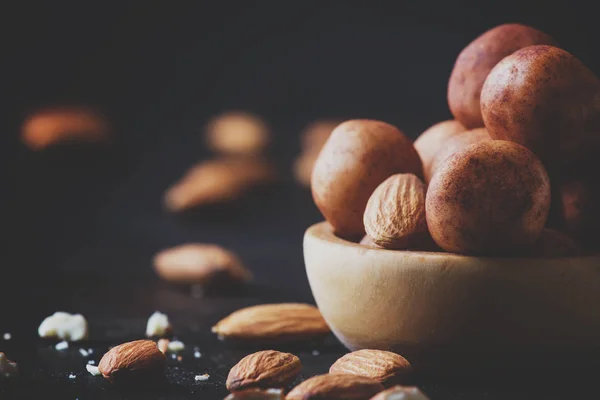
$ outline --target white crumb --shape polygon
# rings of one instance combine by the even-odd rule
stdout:
[[[38,328],[38,333],[40,337],[47,338],[57,338],[62,340],[77,341],[87,338],[88,332],[88,324],[85,318],[80,314],[71,314],[64,312],[55,312],[54,314],[44,319]]]
[[[87,350],[88,354],[91,354],[89,355],[93,354],[93,350],[94,349],[90,348]]]
[[[87,357],[89,354],[85,349],[81,348],[80,347],[79,352],[83,357]]]
[[[76,375],[72,374],[71,374],[67,377],[70,379],[75,379],[76,377]]]
[[[182,351],[185,347],[184,343],[180,341],[176,340],[175,340],[168,343],[168,350],[172,352],[178,352]]]
[[[312,353],[313,356],[316,356],[320,355],[320,352],[317,350],[313,350]]]
[[[11,340],[12,336],[11,334],[7,332],[8,333],[4,333],[3,335],[3,339],[9,341],[7,340]]]
[[[205,374],[201,375],[197,375],[194,377],[195,381],[207,381],[209,379],[210,375],[208,374]]]
[[[92,365],[96,364],[95,363],[95,361],[93,360],[88,360],[87,364]]]
[[[159,336],[163,336],[171,330],[171,326],[167,315],[156,311],[149,318],[147,322],[146,333],[147,337]]]
[[[177,355],[176,357],[176,354],[172,353],[174,354],[171,354],[171,358],[173,359],[176,359]]]
[[[91,375],[96,376],[101,375],[101,374],[98,367],[93,365],[88,365],[90,364],[86,365],[86,369]]]
[[[201,353],[200,352],[196,350],[194,353],[194,357],[196,358],[200,358],[201,357]]]
[[[61,351],[61,350],[65,350],[69,348],[69,344],[68,342],[63,340],[55,345],[55,349]]]

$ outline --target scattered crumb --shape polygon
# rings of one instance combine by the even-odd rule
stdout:
[[[178,357],[177,355],[177,360],[180,361],[182,361],[183,358],[180,354]]]
[[[194,377],[195,381],[207,381],[209,379],[210,375],[208,374],[205,374],[201,375],[197,375]]]
[[[201,357],[201,353],[200,352],[196,350],[194,353],[194,357],[196,358],[200,358]]]
[[[57,338],[62,340],[77,341],[87,338],[88,334],[88,324],[85,318],[80,314],[71,314],[64,312],[55,312],[54,314],[44,319],[38,328],[38,333],[40,337],[49,338]]]
[[[317,350],[313,350],[312,353],[313,356],[316,356],[320,355],[320,352]]]
[[[7,340],[11,340],[12,336],[11,334],[7,332],[8,333],[4,333],[3,335],[3,339],[9,341]]]
[[[164,354],[168,351],[168,348],[170,341],[171,340],[163,338],[159,340],[158,339],[157,345],[158,349]]]
[[[88,360],[87,364],[92,365],[96,364],[95,363],[95,361],[93,360]]]
[[[91,375],[96,376],[101,375],[101,374],[97,366],[91,365],[87,364],[89,365],[86,365],[86,369]]]
[[[80,347],[79,352],[83,357],[87,357],[89,354],[85,349],[81,348]]]
[[[156,311],[149,318],[147,323],[146,334],[147,337],[159,336],[163,336],[171,331],[172,328],[167,315]]]
[[[176,354],[171,354],[171,358],[174,359],[176,359],[177,355],[176,357]]]
[[[184,343],[180,341],[176,340],[175,340],[168,343],[168,350],[174,352],[178,352],[182,351],[185,347]]]
[[[68,342],[63,340],[55,345],[55,349],[61,351],[61,350],[65,350],[69,348],[69,344]]]
[[[76,375],[72,374],[71,374],[67,377],[70,379],[75,379],[76,377]]]
[[[91,348],[87,349],[88,354],[93,354],[93,350],[94,349]]]

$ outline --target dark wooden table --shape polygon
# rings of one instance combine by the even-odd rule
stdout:
[[[161,203],[161,192],[197,159],[195,135],[176,143],[154,143],[136,160],[119,152],[86,150],[79,154],[52,154],[23,156],[19,178],[10,187],[13,200],[4,219],[12,234],[5,236],[0,279],[0,333],[11,332],[11,341],[0,340],[0,349],[20,365],[20,380],[0,383],[0,399],[215,399],[228,395],[224,383],[230,368],[241,358],[256,349],[219,341],[209,330],[213,324],[236,309],[255,304],[292,301],[313,302],[303,266],[302,238],[305,228],[321,219],[307,191],[291,183],[288,154],[280,153],[282,169],[288,182],[253,196],[232,207],[215,208],[191,215],[175,216],[164,212]],[[595,387],[598,369],[581,368],[575,363],[571,365],[548,365],[548,368],[515,372],[519,368],[483,375],[427,376],[415,376],[414,381],[433,400],[600,398],[600,390]],[[157,310],[167,313],[173,323],[176,336],[186,344],[181,361],[170,359],[167,372],[169,384],[163,391],[142,388],[126,391],[113,387],[100,377],[93,377],[84,369],[88,359],[98,361],[109,346],[143,337],[148,315]],[[237,252],[255,274],[256,282],[240,292],[197,298],[186,288],[172,286],[158,280],[151,269],[151,257],[158,250],[189,241],[218,243]],[[37,338],[37,327],[43,318],[58,310],[82,313],[90,323],[90,339],[82,344],[73,344],[67,351],[55,351],[53,342]],[[345,350],[332,335],[322,343],[285,348],[301,357],[304,368],[296,383],[315,374],[324,373]],[[93,353],[87,357],[80,355],[78,347],[93,348]],[[194,375],[210,374],[207,382],[194,382]],[[195,346],[201,353],[200,359],[193,356]]]

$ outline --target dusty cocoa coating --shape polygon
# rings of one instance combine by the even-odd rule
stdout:
[[[527,250],[526,254],[535,257],[566,257],[579,255],[582,251],[581,246],[573,239],[567,235],[556,230],[545,228],[542,232],[540,236],[532,246],[531,248]]]
[[[466,149],[449,157],[438,169],[431,180],[426,197],[426,213],[429,230],[433,238],[440,247],[450,252],[479,255],[509,255],[514,254],[529,246],[537,240],[545,224],[550,204],[550,183],[547,173],[539,159],[523,146],[507,141],[484,141],[470,146]]]
[[[425,181],[429,182],[439,165],[451,155],[464,149],[471,145],[482,141],[491,140],[491,138],[486,128],[477,128],[472,130],[460,132],[447,139],[437,153],[432,157],[429,169],[425,171]]]
[[[387,178],[396,173],[412,173],[422,178],[422,166],[421,161],[411,141],[397,128],[384,122],[369,120],[349,120],[336,127],[322,149],[315,163],[311,179],[311,187],[314,201],[327,221],[332,225],[336,234],[345,238],[360,237],[364,234],[363,216],[368,199],[377,186]]]
[[[534,28],[519,24],[503,24],[485,32],[469,44],[459,55],[456,61],[449,80],[448,89],[448,103],[451,111],[455,118],[470,130],[484,125],[480,109],[480,95],[484,81],[493,67],[505,57],[522,48],[533,45],[542,44],[556,44],[550,36]]]
[[[414,142],[414,146],[420,157],[423,164],[423,169],[426,182],[429,175],[431,177],[430,166],[434,156],[443,146],[446,140],[457,133],[462,132],[466,130],[462,124],[455,120],[447,120],[435,124],[423,132]]]
[[[534,152],[551,172],[555,171],[592,151],[597,150],[600,144],[600,86],[596,77],[582,62],[566,51],[552,46],[532,46],[520,50],[502,60],[490,73],[484,84],[481,95],[481,108],[484,121],[492,138],[512,141],[523,145]]]

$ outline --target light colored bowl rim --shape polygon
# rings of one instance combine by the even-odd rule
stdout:
[[[463,260],[473,260],[508,261],[517,263],[525,261],[540,260],[556,261],[557,260],[565,261],[572,260],[600,259],[600,253],[565,257],[495,257],[473,256],[464,255],[446,252],[423,251],[405,250],[398,250],[379,248],[364,245],[341,238],[335,235],[331,226],[326,220],[312,225],[307,229],[305,234],[337,246],[349,246],[363,249],[365,251],[390,254],[394,253],[403,258],[410,256],[432,258],[442,258],[446,260],[450,259],[458,261]]]

